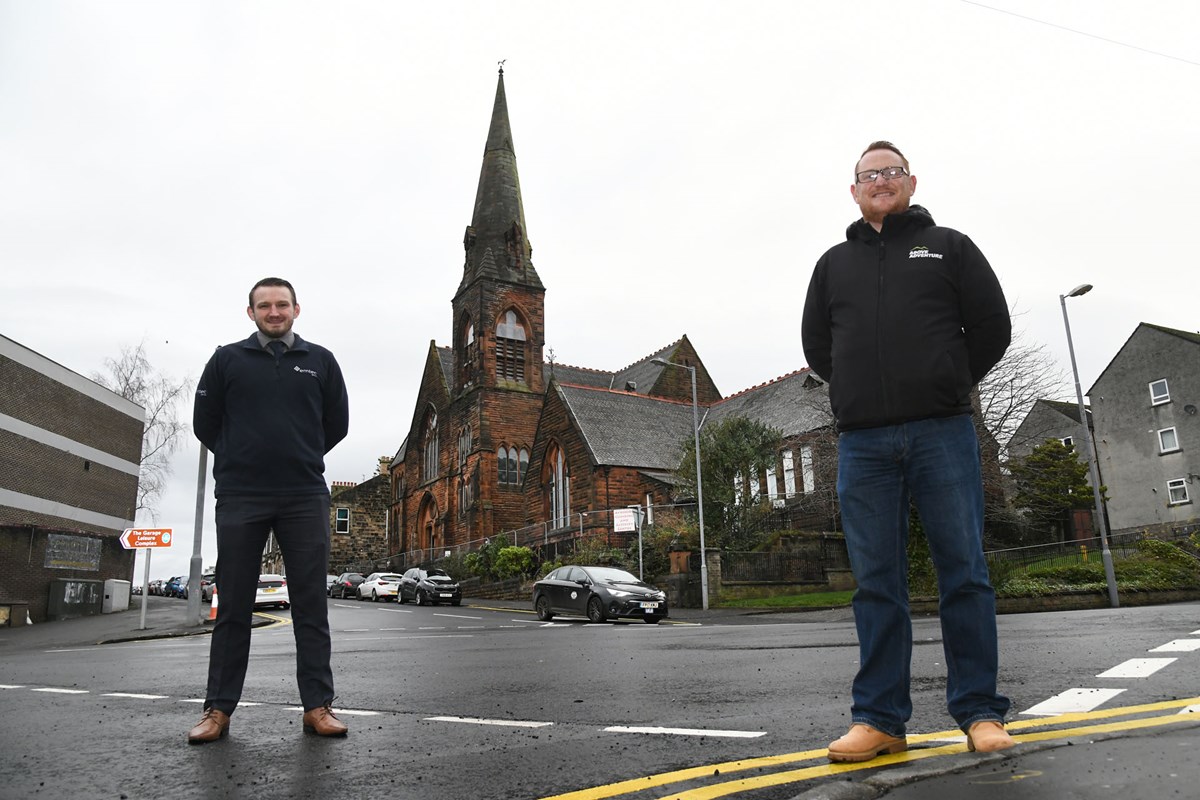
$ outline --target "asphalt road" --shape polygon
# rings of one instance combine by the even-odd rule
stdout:
[[[256,629],[245,692],[227,740],[203,746],[186,746],[184,735],[200,714],[209,641],[205,635],[94,645],[89,637],[52,637],[54,624],[82,630],[90,621],[42,624],[38,634],[0,631],[0,796],[160,797],[568,798],[572,800],[731,797],[777,800],[796,797],[865,797],[900,792],[912,778],[991,764],[984,756],[968,755],[944,710],[944,663],[937,620],[931,616],[914,621],[912,752],[866,769],[828,766],[823,747],[848,727],[848,689],[858,658],[852,619],[846,611],[754,615],[681,611],[667,624],[590,624],[578,619],[541,623],[522,605],[467,601],[462,607],[417,607],[330,600],[339,711],[352,730],[344,741],[303,735],[294,680],[294,651],[288,611],[265,612],[279,622]],[[1001,617],[1002,688],[1013,700],[1014,733],[1027,739],[1022,758],[1046,758],[1046,748],[1116,736],[1141,753],[1157,734],[1199,744],[1200,696],[1200,603]],[[1189,791],[1200,783],[1192,748],[1176,745],[1141,770],[1159,772]],[[149,598],[157,613],[183,607],[183,601]],[[1078,712],[1058,723],[1047,725],[1048,713]],[[1075,796],[1021,793],[1015,797]]]

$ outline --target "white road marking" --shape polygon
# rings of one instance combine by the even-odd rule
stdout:
[[[549,722],[474,718],[451,716],[437,716],[425,718],[425,721],[453,722],[482,725],[534,728],[548,727],[555,723]]]
[[[377,608],[376,610],[384,612],[397,613],[402,613],[409,614],[414,613],[412,609],[394,608]]]
[[[1086,712],[1094,709],[1125,691],[1125,689],[1072,688],[1039,703],[1020,713],[1024,715],[1039,716],[1051,716],[1066,713]]]
[[[1200,650],[1200,639],[1177,639],[1147,651],[1152,653],[1159,652],[1191,652]]]
[[[167,699],[166,695],[132,693],[114,692],[112,693],[105,693],[100,696],[109,697],[116,697],[134,699]]]
[[[1178,713],[1182,714],[1200,714],[1200,703],[1195,705],[1191,705],[1184,708]]]
[[[199,703],[201,704],[205,702],[205,698],[186,698],[180,700],[180,702],[187,703]]]
[[[379,715],[384,712],[368,710],[361,710],[334,708],[334,713],[338,715],[355,716],[374,716]],[[301,707],[287,707],[282,710],[295,712],[296,711],[303,712],[306,710]]]
[[[419,630],[423,630],[427,631],[432,630],[444,630],[447,628],[444,626],[425,626],[417,628]]]
[[[91,693],[87,690],[58,688],[36,688],[31,691],[49,693],[72,694],[82,694]]]
[[[363,629],[343,629],[342,632],[366,632],[370,630],[370,629],[365,628]]]
[[[453,618],[477,620],[482,620],[482,617],[472,616],[458,614],[434,613],[433,615],[435,616]]]
[[[396,632],[397,631],[405,631],[407,628],[381,628],[380,631]]]
[[[1151,675],[1177,660],[1173,658],[1133,658],[1095,676],[1102,678],[1139,678]]]
[[[679,735],[736,738],[756,738],[766,735],[766,731],[740,731],[728,730],[676,728],[647,726],[611,726],[601,730],[605,732]]]
[[[0,684],[0,689],[17,689],[26,688],[22,685],[18,685]]]

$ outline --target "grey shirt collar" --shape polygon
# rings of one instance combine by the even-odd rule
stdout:
[[[289,330],[286,334],[279,338],[285,345],[289,351],[294,347],[295,335],[293,331]],[[256,331],[255,334],[260,345],[264,350],[268,349],[268,343],[273,340],[260,331]]]

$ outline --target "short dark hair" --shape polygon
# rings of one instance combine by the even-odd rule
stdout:
[[[856,162],[856,174],[857,172],[857,166],[861,161],[862,157],[874,150],[888,150],[893,152],[900,157],[906,170],[909,170],[909,163],[907,159],[897,146],[890,142],[885,140],[877,140],[868,145],[864,150]]]
[[[252,288],[249,293],[249,306],[253,308],[254,304],[253,297],[254,293],[258,288],[267,286],[274,287],[284,287],[288,289],[290,293],[293,306],[297,303],[295,290],[291,283],[284,279],[276,277],[267,277],[258,281]]]

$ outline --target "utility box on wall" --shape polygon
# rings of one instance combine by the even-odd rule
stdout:
[[[129,607],[131,590],[131,581],[116,579],[109,579],[104,581],[104,594],[102,604],[102,613],[110,613],[126,611]]]
[[[60,620],[102,613],[104,589],[104,581],[89,579],[55,579],[50,582],[50,591],[47,608],[47,616],[49,620]]]

